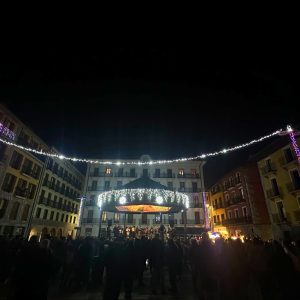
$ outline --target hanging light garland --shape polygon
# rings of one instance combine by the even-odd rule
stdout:
[[[231,152],[248,147],[254,144],[259,143],[265,140],[280,134],[284,130],[280,129],[272,133],[253,140],[249,142],[245,143],[232,147],[223,149],[218,151],[209,153],[205,153],[192,157],[181,158],[170,160],[141,161],[104,161],[89,159],[80,158],[72,157],[68,157],[60,154],[45,152],[41,150],[37,150],[32,148],[23,146],[16,143],[5,140],[0,137],[0,142],[5,144],[11,146],[30,152],[41,155],[59,159],[63,160],[67,160],[75,162],[82,162],[91,164],[112,165],[122,166],[127,165],[159,165],[179,162],[183,162],[195,160],[204,159],[209,157],[213,157]],[[293,131],[289,124],[286,131]]]

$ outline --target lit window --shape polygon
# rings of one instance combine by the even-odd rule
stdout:
[[[228,219],[231,219],[232,217],[232,212],[230,210],[228,213]]]
[[[182,176],[184,175],[184,169],[179,169],[179,175]]]
[[[242,207],[243,215],[245,218],[247,215],[247,207]]]
[[[110,168],[106,168],[106,169],[105,173],[108,174],[112,174],[112,169]]]
[[[196,176],[196,169],[191,169],[191,174],[192,176]]]

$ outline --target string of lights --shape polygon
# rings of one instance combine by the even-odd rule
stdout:
[[[91,159],[79,158],[74,157],[70,157],[60,154],[45,152],[41,150],[37,150],[32,148],[23,146],[19,144],[0,138],[0,142],[5,144],[11,146],[30,152],[41,155],[59,159],[63,160],[67,160],[75,162],[82,162],[91,164],[110,165],[115,165],[119,166],[124,165],[159,165],[179,162],[183,162],[208,158],[213,157],[231,152],[245,148],[257,143],[261,142],[277,135],[281,135],[284,131],[280,128],[279,130],[246,143],[227,148],[217,151],[208,153],[204,153],[193,157],[189,157],[167,160],[140,161],[103,161]],[[293,132],[293,130],[289,124],[287,127],[287,132]]]

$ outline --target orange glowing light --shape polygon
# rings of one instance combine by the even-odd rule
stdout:
[[[126,205],[122,206],[116,206],[116,209],[121,212],[129,212],[146,213],[151,213],[166,212],[170,211],[171,207],[162,206],[150,205]]]

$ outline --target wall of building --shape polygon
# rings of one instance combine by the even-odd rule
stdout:
[[[176,163],[157,166],[152,165],[148,166],[137,166],[133,167],[127,166],[119,167],[115,165],[91,165],[88,167],[85,191],[86,198],[83,209],[81,219],[81,235],[90,235],[97,236],[99,231],[100,221],[100,212],[97,206],[97,200],[99,193],[116,188],[135,180],[140,177],[146,172],[152,180],[156,181],[166,186],[171,189],[189,194],[190,202],[190,207],[187,211],[187,222],[188,226],[204,226],[204,214],[202,192],[204,191],[203,180],[203,162],[195,161],[197,162]],[[124,221],[122,214],[103,213],[102,223],[101,225],[104,231],[106,229],[108,220],[112,220],[112,224],[118,224],[123,225]],[[147,225],[142,223],[142,219],[141,215],[135,214],[133,217],[133,223],[127,225],[138,226],[158,226],[155,221],[155,215],[148,214],[147,219]],[[175,226],[183,226],[182,213],[174,215]],[[169,224],[169,216],[164,214],[162,219],[166,226]]]
[[[260,176],[272,225],[272,230],[273,238],[277,239],[284,238],[289,236],[293,238],[300,238],[300,182],[294,179],[293,172],[299,176],[300,172],[298,162],[293,149],[288,144],[270,154],[258,161]],[[300,140],[298,137],[297,141],[299,145]],[[278,188],[276,188],[276,182]]]

